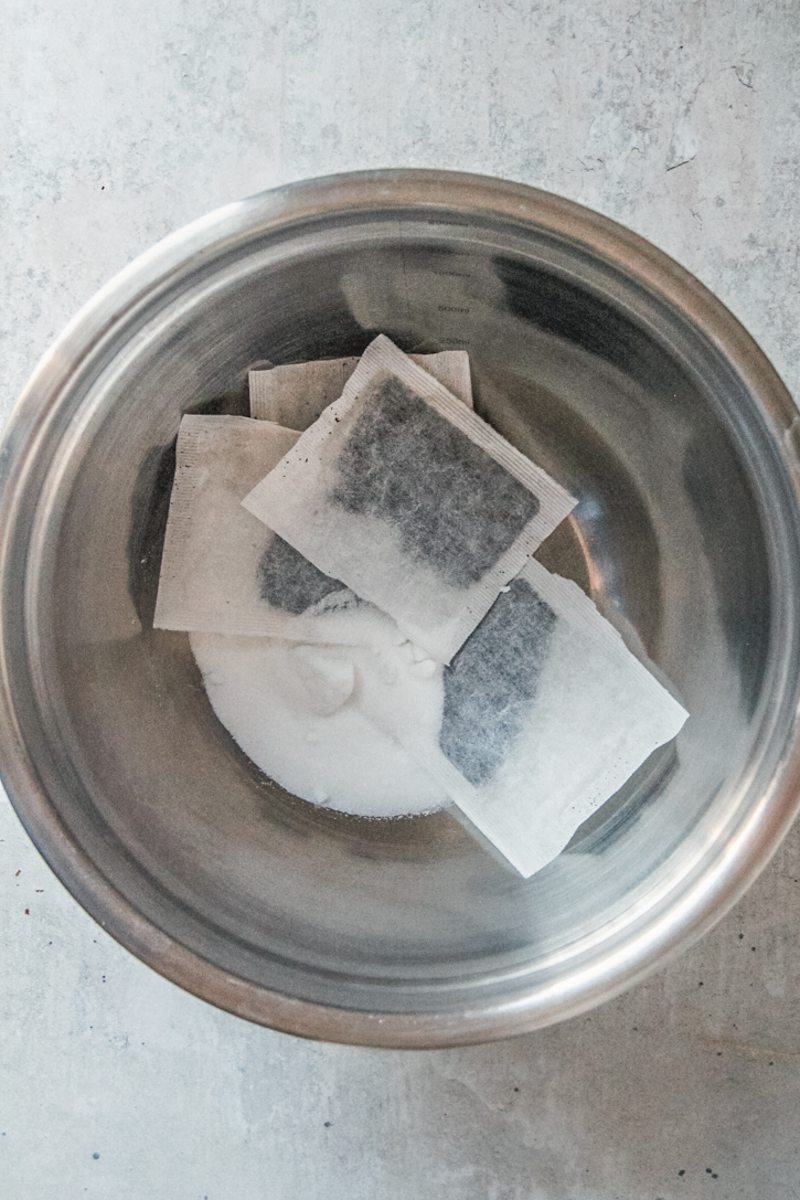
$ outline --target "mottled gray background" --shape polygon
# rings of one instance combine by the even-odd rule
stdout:
[[[6,0],[0,35],[2,412],[58,328],[105,279],[162,235],[220,203],[290,179],[349,168],[413,165],[484,171],[538,184],[597,208],[654,240],[708,283],[748,326],[798,394],[798,231],[800,227],[800,6],[797,1],[631,0],[350,0],[315,4],[292,0]],[[498,1200],[781,1200],[800,1197],[800,829],[738,908],[694,950],[637,991],[583,1019],[517,1041],[465,1050],[399,1054],[308,1044],[239,1022],[183,994],[119,949],[78,908],[39,860],[6,803],[0,807],[0,1194],[4,1200]]]

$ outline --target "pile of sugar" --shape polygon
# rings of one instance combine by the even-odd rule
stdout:
[[[276,639],[194,632],[190,634],[191,647],[214,712],[242,750],[264,772],[291,793],[315,804],[362,817],[383,819],[431,812],[451,803],[445,793],[400,745],[378,730],[358,709],[354,701],[358,678],[347,647],[310,645]],[[405,654],[414,661],[415,688],[427,679],[434,701],[441,689],[440,669],[408,642]],[[386,670],[380,653],[364,656],[358,669]]]

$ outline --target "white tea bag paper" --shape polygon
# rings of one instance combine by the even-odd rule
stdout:
[[[243,509],[240,501],[298,440],[297,424],[314,417],[317,406],[337,397],[358,360],[340,359],[293,365],[250,374],[276,377],[282,381],[269,398],[280,401],[272,408],[291,424],[287,429],[267,417],[266,405],[257,405],[259,420],[238,417],[187,415],[181,423],[176,450],[176,470],[164,547],[154,625],[159,628],[284,637],[290,640],[372,644],[376,637],[399,637],[393,623],[371,605],[364,604],[340,581],[327,576]],[[471,408],[472,394],[468,356],[462,351],[449,351],[418,358],[424,365],[453,386],[461,401]]]
[[[177,441],[176,468],[163,551],[154,624],[156,628],[249,635],[266,635],[308,642],[370,643],[374,636],[384,636],[393,623],[371,606],[363,604],[337,580],[324,575],[241,506],[241,500],[299,439],[298,432],[246,417],[186,415],[181,422]]]
[[[627,648],[621,638],[576,585],[551,574],[533,560],[503,592],[448,667],[411,660],[404,645],[384,650],[381,671],[376,671],[371,650],[356,650],[357,679],[355,693],[365,715],[408,750],[475,825],[524,877],[532,875],[558,855],[580,825],[625,782],[656,748],[675,737],[688,715],[684,709]]]
[[[439,661],[447,662],[489,610],[503,585],[516,575],[544,539],[574,507],[575,501],[561,486],[518,451],[382,334],[369,345],[338,400],[329,405],[275,468],[246,497],[242,504],[325,574],[340,580],[395,619],[405,635]]]
[[[328,405],[338,399],[359,361],[356,356],[285,365],[249,372],[250,416],[256,419],[269,420],[292,429],[305,430],[317,419]],[[409,356],[466,405],[472,408],[472,393],[469,358],[465,351],[443,351],[439,353]]]

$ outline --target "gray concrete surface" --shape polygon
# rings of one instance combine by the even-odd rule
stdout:
[[[0,35],[2,402],[4,411],[54,333],[103,280],[161,235],[217,204],[292,178],[361,166],[420,165],[481,170],[535,183],[596,207],[656,241],[714,288],[759,339],[797,395],[800,391],[798,256],[800,221],[800,12],[796,1],[605,0],[342,0],[338,5],[292,0],[5,0]],[[739,907],[696,948],[637,991],[580,1020],[514,1042],[457,1051],[399,1054],[308,1044],[243,1024],[179,992],[123,952],[86,917],[45,868],[5,803],[0,808],[0,1195],[5,1200],[457,1200],[781,1200],[800,1197],[800,829]]]

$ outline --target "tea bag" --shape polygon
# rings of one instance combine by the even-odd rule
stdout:
[[[338,399],[359,361],[357,356],[292,364],[250,371],[249,376],[250,414],[253,418],[271,421],[292,429],[305,430],[317,419],[328,405]],[[409,356],[466,405],[472,408],[472,389],[468,354],[463,351],[444,351],[439,353]]]
[[[551,574],[533,560],[506,588],[448,667],[424,660],[408,645],[385,647],[376,671],[373,651],[354,650],[357,673],[355,696],[365,715],[412,753],[473,824],[526,877],[541,869],[563,849],[579,825],[619,788],[656,748],[676,736],[686,719],[686,710],[627,649],[622,639],[575,584]]]
[[[393,622],[371,606],[363,604],[338,581],[324,575],[241,506],[241,500],[253,486],[295,444],[300,434],[268,422],[243,417],[186,415],[181,422],[177,443],[176,468],[163,552],[154,624],[157,628],[273,636],[311,642],[368,642],[389,630],[400,641]]]
[[[329,405],[280,462],[244,499],[244,506],[326,574],[338,579],[394,618],[405,634],[437,660],[447,662],[490,608],[500,590],[574,506],[576,500],[386,338],[381,335],[370,344],[337,401]]]
[[[178,437],[175,478],[164,547],[154,627],[279,636],[298,640],[369,644],[389,627],[395,636],[394,624],[337,580],[324,574],[282,539],[267,532],[238,503],[270,467],[274,466],[299,437],[296,428],[334,391],[336,397],[357,360],[338,359],[252,372],[250,379],[265,376],[281,380],[276,391],[264,390],[265,403],[257,401],[258,422],[246,418],[188,415],[182,421]],[[468,356],[459,350],[420,356],[419,361],[451,383],[464,404],[472,407],[472,395]],[[292,422],[288,429],[266,419],[267,400],[278,399],[274,410]]]

